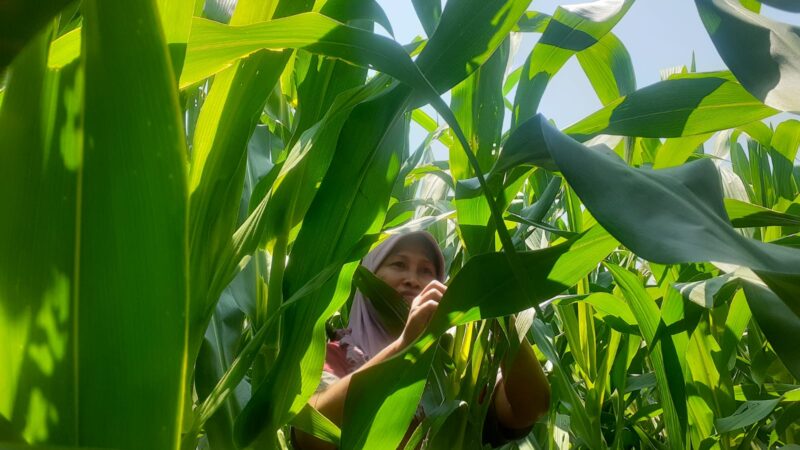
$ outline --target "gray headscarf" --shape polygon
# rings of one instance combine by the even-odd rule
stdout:
[[[398,336],[391,336],[385,329],[381,323],[377,312],[372,305],[361,292],[357,291],[354,297],[349,320],[349,327],[351,332],[342,338],[341,342],[348,345],[348,360],[356,368],[375,355],[395,340]],[[434,237],[426,231],[417,231],[409,233],[391,236],[366,255],[361,264],[374,273],[385,259],[403,239],[413,236],[420,236],[430,247],[436,268],[436,279],[443,282],[445,278],[445,264],[444,257]]]

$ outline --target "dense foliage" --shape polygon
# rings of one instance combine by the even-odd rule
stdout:
[[[0,446],[54,446],[148,449],[290,448],[289,427],[297,427],[344,448],[397,448],[421,399],[432,413],[418,426],[406,448],[478,448],[486,406],[480,392],[493,384],[500,362],[528,336],[554,387],[551,408],[527,437],[508,448],[721,448],[796,448],[800,443],[800,171],[795,163],[800,142],[800,121],[789,119],[772,126],[762,121],[783,111],[800,112],[800,28],[760,16],[761,3],[792,11],[795,2],[778,0],[695,0],[697,10],[727,69],[705,74],[683,66],[665,71],[661,82],[638,88],[630,55],[612,30],[635,0],[604,0],[558,8],[551,17],[526,0],[430,0],[410,1],[428,35],[404,46],[373,31],[392,26],[375,0],[240,0],[236,2],[198,0],[39,2],[10,1],[3,8],[0,56],[0,267]],[[345,325],[355,283],[379,304],[388,321],[404,319],[391,291],[358,266],[361,257],[387,234],[426,228],[438,239],[448,259],[449,288],[428,330],[407,352],[358,375],[352,383],[341,430],[307,404],[320,379],[327,333]],[[604,107],[561,131],[536,111],[549,82],[574,55]],[[508,67],[520,33],[541,35],[523,66]],[[412,122],[429,133],[417,149],[408,144]],[[438,158],[432,143],[448,148],[448,158]]]

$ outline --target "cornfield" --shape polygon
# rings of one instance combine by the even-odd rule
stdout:
[[[393,31],[387,16],[374,0],[241,0],[233,2],[184,0],[105,1],[0,1],[0,448],[222,449],[290,449],[292,427],[344,449],[396,449],[422,399],[432,410],[416,428],[404,448],[482,449],[480,391],[494,382],[501,358],[530,342],[552,385],[551,406],[526,438],[504,445],[509,449],[796,449],[800,447],[800,172],[796,164],[800,133],[800,46],[800,28],[760,15],[761,4],[800,13],[792,0],[695,0],[697,12],[726,67],[704,74],[686,66],[664,71],[661,82],[637,87],[630,55],[612,29],[631,8],[647,8],[647,2],[604,0],[560,7],[550,16],[529,0],[414,0],[410,1],[427,35],[401,44],[375,30]],[[354,377],[340,428],[307,403],[319,383],[329,331],[345,327],[356,287],[382,303],[381,284],[358,271],[361,258],[386,236],[422,228],[435,235],[448,260],[448,290],[424,335],[405,352]],[[562,130],[537,111],[549,81],[575,56],[603,107]],[[521,67],[512,67],[513,41],[525,33],[540,36]],[[428,133],[421,145],[411,145],[411,126]],[[783,121],[764,122],[782,112]]]

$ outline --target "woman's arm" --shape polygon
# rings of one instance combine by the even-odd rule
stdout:
[[[446,288],[443,284],[437,281],[433,281],[425,287],[417,297],[413,300],[405,327],[400,337],[372,358],[354,373],[367,369],[389,358],[411,344],[424,331]],[[351,379],[353,374],[349,374],[329,386],[326,390],[311,397],[309,403],[330,420],[338,426],[341,426],[343,420],[344,406]],[[335,449],[335,447],[295,428],[295,444],[298,449],[307,450],[324,450]]]
[[[523,339],[515,356],[512,361],[504,361],[501,365],[502,377],[495,390],[493,398],[493,405],[498,422],[506,429],[517,430],[532,427],[538,418],[548,411],[550,400],[550,387],[546,377],[527,339]]]
[[[338,426],[342,424],[344,409],[344,405],[350,382],[353,374],[349,374],[328,387],[325,391],[313,395],[308,403]],[[295,428],[294,432],[296,448],[306,450],[323,450],[336,449],[333,445],[320,440]],[[391,357],[400,351],[399,342],[395,341],[372,358],[354,373],[367,369]]]

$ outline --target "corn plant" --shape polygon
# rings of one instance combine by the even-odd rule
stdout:
[[[0,20],[0,209],[0,443],[2,447],[153,449],[293,448],[292,427],[345,449],[398,449],[421,401],[429,412],[413,431],[404,448],[479,448],[491,390],[502,361],[530,344],[545,367],[554,392],[549,411],[512,449],[610,448],[700,449],[793,448],[800,444],[800,266],[799,121],[763,122],[780,112],[800,112],[799,28],[761,16],[761,4],[796,12],[794,2],[774,0],[695,0],[699,15],[727,68],[699,74],[691,66],[666,69],[658,83],[638,88],[630,55],[613,30],[635,0],[608,0],[559,7],[551,17],[527,0],[412,0],[426,35],[406,44],[376,33],[377,26],[392,34],[391,23],[375,0],[285,0],[100,2],[51,0],[34,5],[11,0]],[[354,376],[340,427],[307,404],[318,384],[330,331],[346,327],[351,296],[357,287],[375,302],[389,326],[403,326],[403,301],[358,263],[386,235],[425,228],[437,238],[448,260],[449,287],[425,334],[403,353]],[[561,129],[538,112],[549,82],[572,56],[578,59],[603,108]],[[523,32],[540,36],[521,67],[512,67],[513,39]],[[412,126],[428,133],[418,147],[410,138]]]

